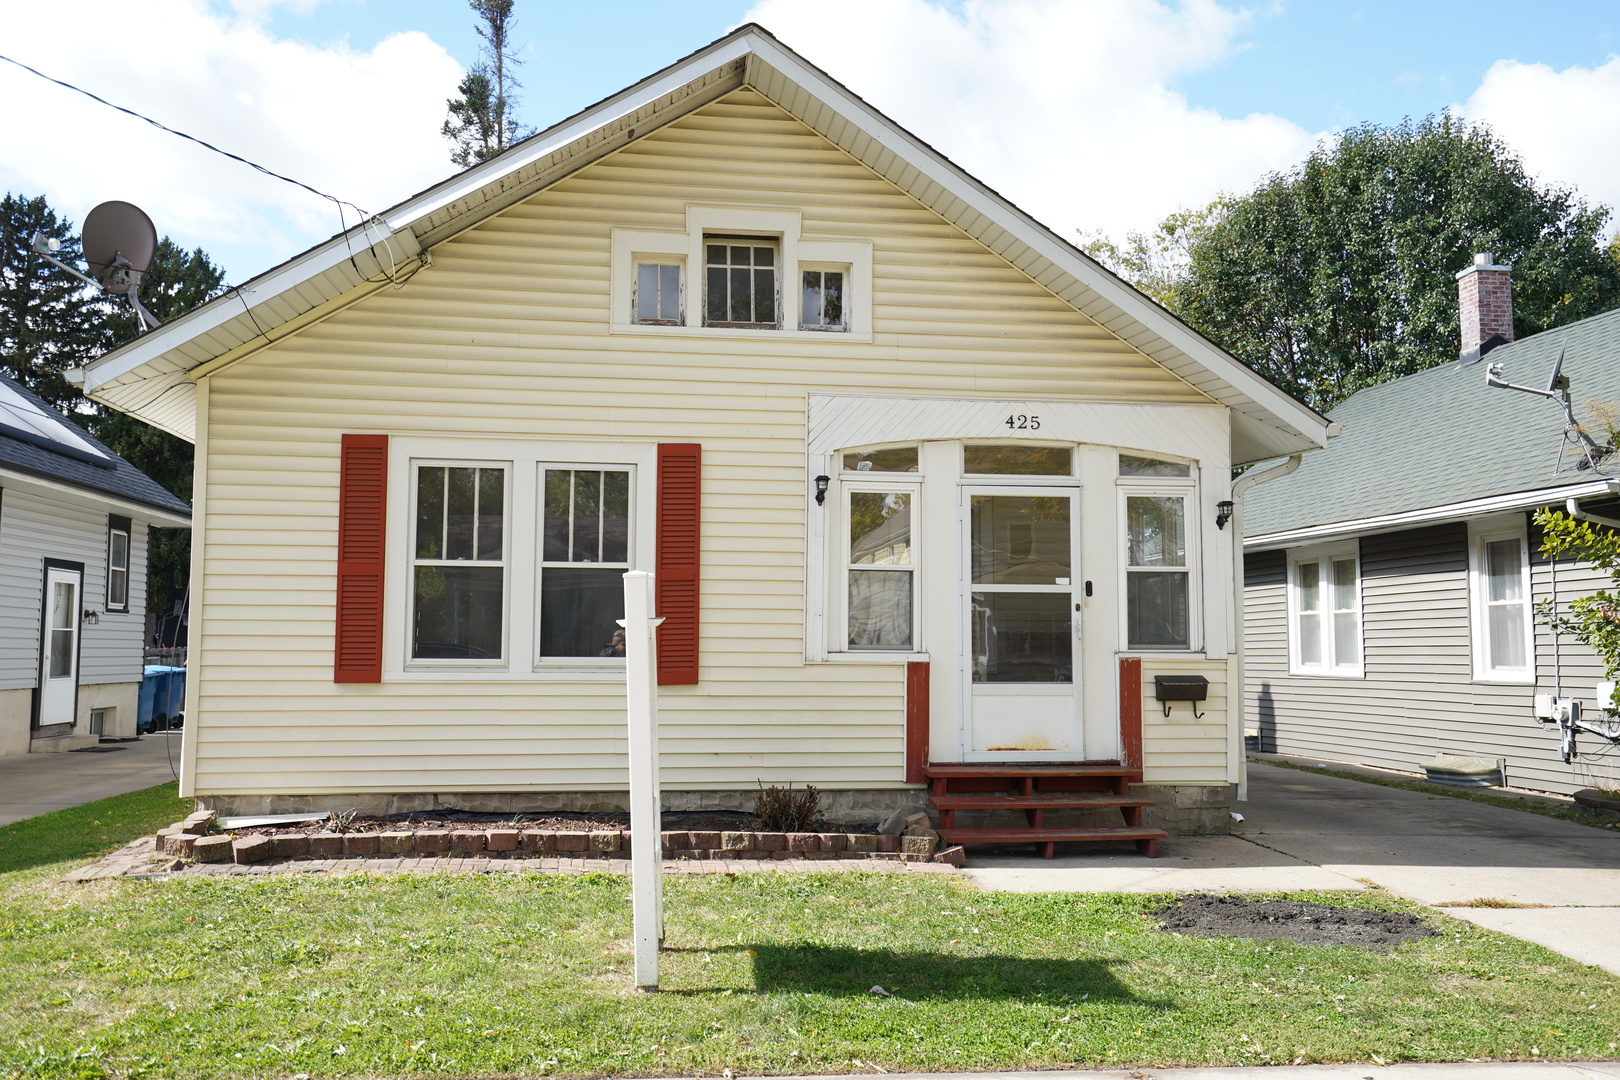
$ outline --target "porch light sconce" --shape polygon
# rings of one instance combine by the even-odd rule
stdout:
[[[819,475],[814,478],[815,488],[815,500],[818,505],[824,505],[825,499],[830,483],[830,477],[827,475]]]
[[[1230,500],[1222,500],[1217,503],[1217,515],[1215,521],[1218,529],[1224,529],[1226,525],[1233,517],[1235,506],[1234,502]]]
[[[92,609],[87,609],[82,612],[82,621],[87,625],[97,625],[99,621],[99,612]]]

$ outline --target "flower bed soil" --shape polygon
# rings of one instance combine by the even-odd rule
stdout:
[[[1384,953],[1406,942],[1439,933],[1412,914],[1340,908],[1316,903],[1274,900],[1252,900],[1233,896],[1185,895],[1156,912],[1163,931],[1205,937],[1239,937],[1260,940],[1285,940],[1312,945],[1347,945]]]

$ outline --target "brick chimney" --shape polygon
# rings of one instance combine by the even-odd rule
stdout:
[[[1479,360],[1494,348],[1513,341],[1513,326],[1511,265],[1495,265],[1491,253],[1475,254],[1474,264],[1457,273],[1461,332],[1459,364],[1470,364]]]

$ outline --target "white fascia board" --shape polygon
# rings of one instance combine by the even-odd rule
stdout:
[[[29,493],[58,503],[91,509],[99,513],[112,513],[166,528],[191,528],[192,522],[189,517],[116,496],[50,480],[32,474],[0,469],[0,488]]]
[[[1418,525],[1447,523],[1487,514],[1535,508],[1561,503],[1567,499],[1617,493],[1620,482],[1601,480],[1501,495],[1397,513],[1292,529],[1245,538],[1244,551],[1261,551],[1358,535],[1368,535],[1399,530]]]
[[[1319,446],[1326,447],[1328,420],[1270,384],[1251,369],[1224,353],[1147,297],[1097,265],[959,167],[772,40],[748,34],[751,51],[823,101],[856,120],[876,140],[1063,271],[1163,339],[1188,354],[1249,399],[1275,415]]]

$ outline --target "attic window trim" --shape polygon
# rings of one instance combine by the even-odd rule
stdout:
[[[699,338],[856,345],[872,343],[873,275],[873,245],[871,241],[803,236],[800,211],[773,207],[687,205],[685,229],[616,229],[611,230],[610,331],[613,335]],[[703,325],[705,238],[765,238],[777,242],[778,306],[776,327]],[[637,266],[648,262],[680,265],[683,286],[682,325],[637,321],[634,301]],[[843,330],[804,329],[800,283],[803,268],[847,268]]]

